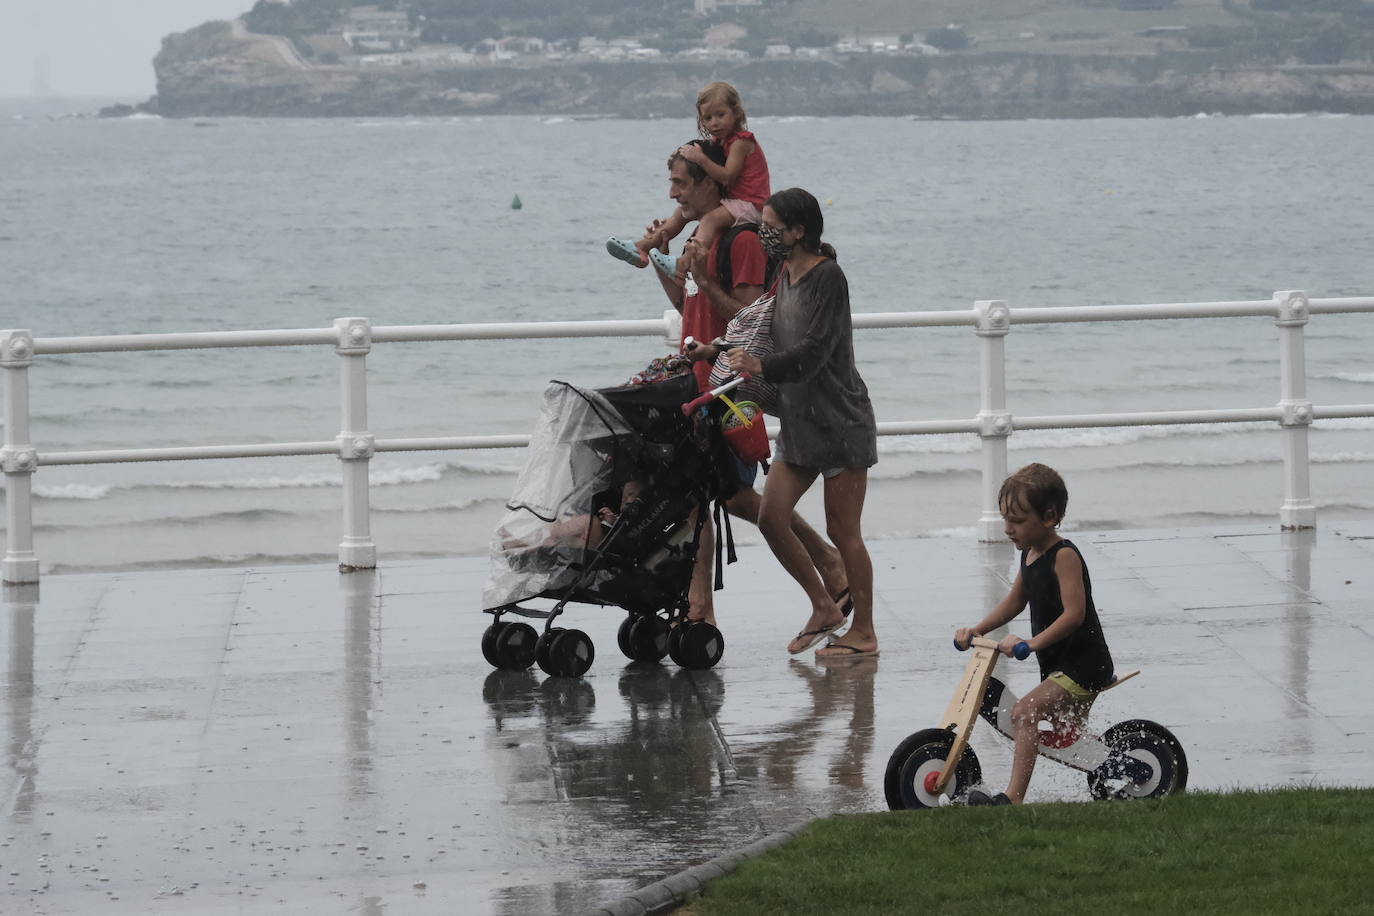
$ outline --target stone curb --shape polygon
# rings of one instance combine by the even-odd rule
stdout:
[[[757,858],[769,850],[790,841],[815,819],[809,819],[794,824],[735,851],[729,852],[645,887],[619,900],[591,911],[585,916],[645,916],[663,912],[681,905],[692,895],[702,892],[710,880],[732,873],[745,859]]]

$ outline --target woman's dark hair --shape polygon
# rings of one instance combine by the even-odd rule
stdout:
[[[813,195],[803,189],[794,187],[776,193],[769,197],[764,206],[772,209],[785,228],[799,227],[803,229],[803,236],[799,243],[803,250],[832,259],[837,259],[835,248],[822,240],[824,222],[819,203]]]

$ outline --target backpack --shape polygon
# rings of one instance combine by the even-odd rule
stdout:
[[[717,252],[717,281],[724,290],[730,291],[734,288],[731,259],[731,249],[733,242],[741,231],[750,231],[757,235],[759,226],[755,223],[742,223],[731,226],[721,237]],[[778,259],[767,257],[766,253],[767,260],[763,288],[765,293],[772,289],[782,262]]]

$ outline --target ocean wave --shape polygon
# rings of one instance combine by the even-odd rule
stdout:
[[[1337,372],[1333,373],[1316,375],[1315,378],[1326,380],[1335,380],[1362,383],[1374,383],[1374,372]]]
[[[40,483],[34,483],[32,494],[35,498],[57,500],[96,500],[105,498],[112,491],[112,486],[106,485],[71,484],[47,486]]]
[[[462,511],[490,504],[500,504],[505,502],[506,496],[493,496],[489,497],[478,497],[431,504],[404,506],[392,506],[386,507],[372,506],[371,511],[381,514],[418,514],[440,512]]]

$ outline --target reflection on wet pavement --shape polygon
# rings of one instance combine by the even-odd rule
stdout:
[[[880,658],[817,665],[811,652],[790,658],[783,647],[805,615],[805,601],[762,546],[746,546],[717,603],[727,646],[720,666],[704,673],[628,662],[615,650],[619,611],[576,607],[568,621],[593,637],[599,657],[584,679],[550,679],[538,671],[492,671],[477,644],[487,618],[475,611],[486,560],[405,562],[343,577],[327,567],[52,576],[41,587],[5,589],[3,738],[0,911],[60,913],[271,913],[296,912],[544,914],[581,912],[814,815],[882,810],[886,756],[907,733],[935,724],[964,665],[949,636],[1003,596],[1014,559],[1009,546],[920,538],[874,543]],[[1133,716],[1160,720],[1178,735],[1189,755],[1193,788],[1297,784],[1370,784],[1374,731],[1364,659],[1374,650],[1373,526],[1284,534],[1258,529],[1078,533],[1117,667],[1145,675],[1102,697],[1092,717],[1098,727]],[[1042,762],[1031,799],[1088,799],[1083,775]],[[972,738],[988,782],[1006,779],[1011,748],[985,727]],[[1035,666],[1008,662],[1000,671],[1018,693],[1035,683]]]

